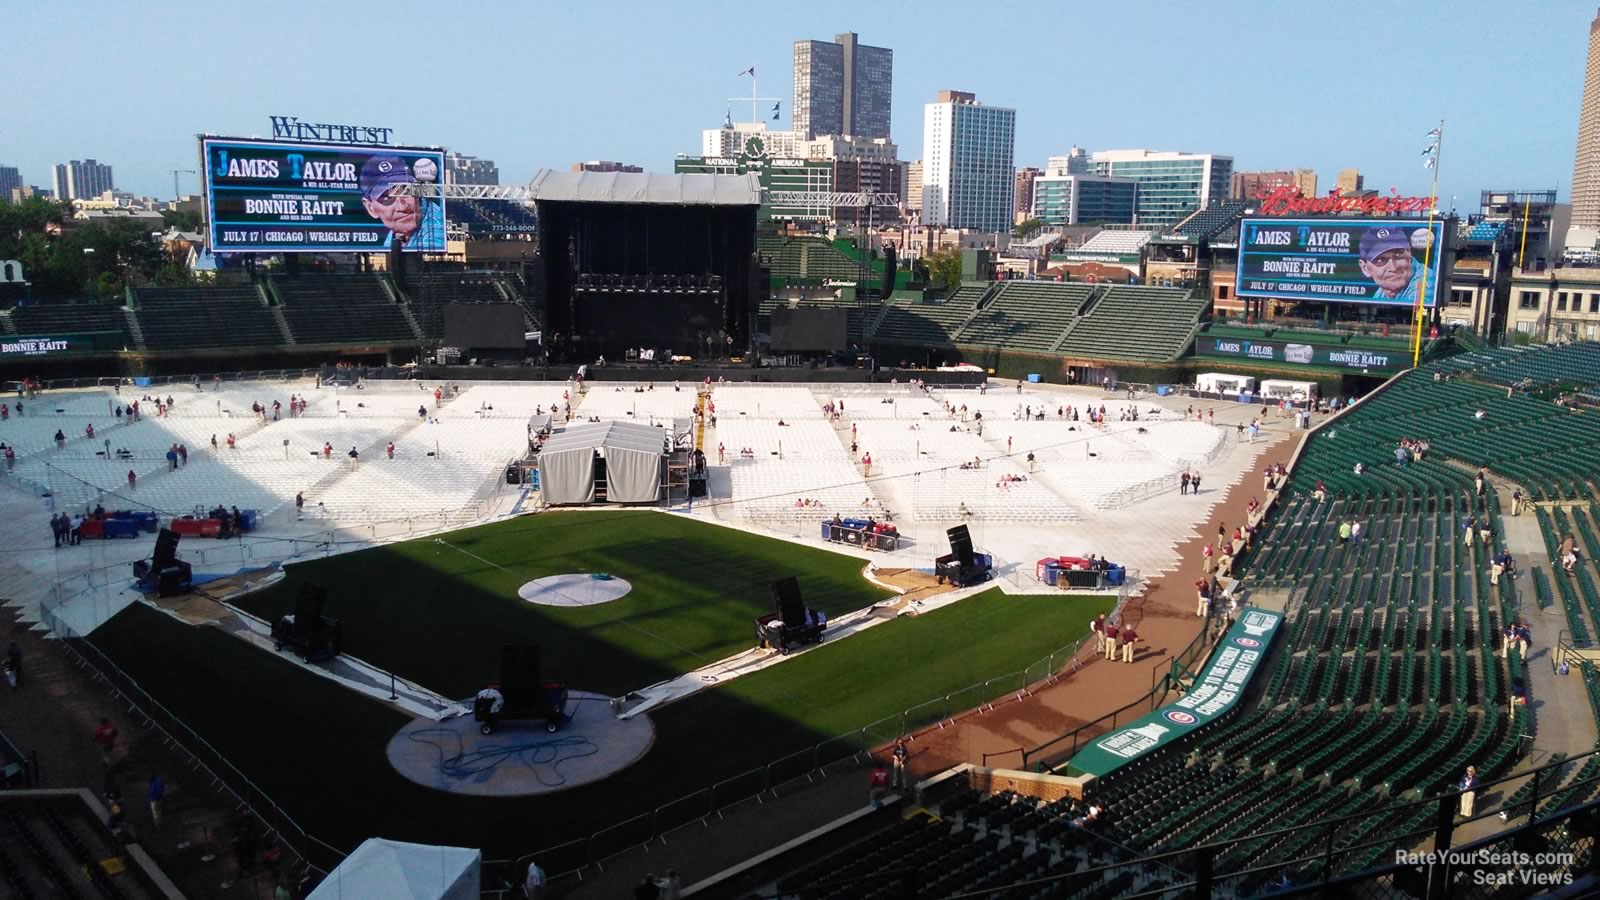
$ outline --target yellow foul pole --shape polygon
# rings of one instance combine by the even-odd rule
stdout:
[[[1431,269],[1431,257],[1434,250],[1433,227],[1437,211],[1438,179],[1438,163],[1441,152],[1444,121],[1441,120],[1433,149],[1432,166],[1433,177],[1430,192],[1429,216],[1427,228],[1427,245],[1425,250],[1424,267],[1414,310],[1413,361],[1413,367],[1419,366],[1423,324],[1426,312],[1425,302],[1428,288],[1428,276]]]
[[[1519,246],[1519,252],[1517,266],[1520,269],[1524,267],[1524,259],[1526,242],[1531,206],[1531,191],[1525,197],[1524,215]]]

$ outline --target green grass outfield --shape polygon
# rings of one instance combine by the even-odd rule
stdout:
[[[502,643],[539,643],[546,675],[580,689],[616,696],[679,675],[754,646],[754,617],[773,610],[769,582],[787,575],[798,576],[805,603],[834,617],[892,596],[861,578],[862,559],[654,511],[567,511],[546,513],[344,555],[289,566],[283,584],[240,600],[241,607],[270,621],[291,610],[304,582],[317,583],[330,591],[326,614],[342,620],[345,651],[449,697],[468,697],[497,676]],[[568,608],[532,604],[517,597],[518,588],[537,577],[603,571],[629,580],[633,590],[619,600],[590,607]]]
[[[1088,620],[1111,606],[1111,599],[1053,595],[1011,597],[991,590],[926,615],[900,618],[693,696],[655,712],[656,742],[644,758],[620,777],[540,798],[486,799],[443,794],[411,783],[392,772],[385,759],[385,743],[405,723],[405,716],[211,628],[191,627],[141,605],[132,606],[94,633],[93,642],[158,699],[231,759],[313,834],[347,850],[369,836],[480,847],[491,857],[520,854],[569,841],[928,700],[1024,667],[1086,634]],[[483,665],[480,642],[441,639],[434,618],[408,623],[398,616],[391,634],[407,646],[389,650],[399,656],[425,645],[429,668],[447,673]],[[361,552],[318,564],[373,571]],[[451,675],[460,687],[475,687],[475,676]],[[752,568],[746,577],[760,583],[767,576]],[[746,646],[749,638],[729,638],[731,646]]]

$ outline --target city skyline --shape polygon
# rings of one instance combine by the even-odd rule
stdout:
[[[953,87],[1017,111],[1016,167],[1035,166],[1077,144],[1092,151],[1134,148],[1228,155],[1239,170],[1313,169],[1328,186],[1341,167],[1359,167],[1372,190],[1427,194],[1430,176],[1419,161],[1426,131],[1446,119],[1440,188],[1441,208],[1469,210],[1481,189],[1549,189],[1569,197],[1592,3],[1561,0],[1530,16],[1491,3],[1378,5],[1336,19],[1265,3],[1235,2],[1202,10],[1137,2],[1119,7],[1115,17],[1044,17],[1036,28],[1017,29],[1009,16],[977,16],[952,4],[880,9],[826,2],[745,22],[724,4],[707,4],[698,16],[642,4],[624,4],[626,30],[608,21],[556,19],[543,10],[496,7],[430,24],[429,43],[410,56],[396,56],[383,42],[355,43],[310,67],[287,62],[269,78],[238,79],[226,72],[243,48],[289,46],[304,35],[303,17],[289,9],[278,20],[199,3],[166,5],[159,13],[108,5],[85,17],[71,45],[50,37],[59,7],[25,3],[7,12],[18,32],[46,36],[13,48],[0,61],[0,83],[30,86],[9,96],[0,132],[0,164],[17,166],[26,184],[48,184],[51,165],[89,156],[115,166],[119,189],[164,198],[172,193],[172,170],[196,169],[195,134],[269,135],[269,115],[394,127],[396,143],[431,144],[496,161],[506,183],[526,182],[540,168],[564,169],[575,159],[625,159],[665,173],[678,153],[694,153],[701,129],[715,127],[749,84],[736,73],[754,66],[762,95],[791,98],[793,42],[855,31],[863,43],[895,51],[892,137],[909,161],[919,152],[922,105],[938,90]],[[1426,75],[1426,65],[1400,65],[1374,31],[1409,27],[1433,13],[1428,25],[1442,51],[1494,34],[1501,42],[1542,48],[1517,79],[1458,79]],[[218,91],[213,100],[164,103],[149,80],[118,77],[118,56],[73,49],[111,46],[171,46]],[[1053,58],[1070,34],[1076,72],[1092,74],[1075,90],[1024,72],[1024,60]],[[319,29],[357,34],[371,24],[356,8],[316,8]],[[1402,81],[1398,102],[1381,111],[1347,71]],[[957,14],[969,48],[952,54],[943,35]],[[469,59],[477,71],[471,80],[446,78],[450,66]],[[397,1],[395,22],[429,8]],[[776,128],[790,127],[790,101],[784,100]],[[689,63],[677,49],[693,38],[698,49]],[[194,175],[181,174],[182,193],[198,190]],[[1317,66],[1304,64],[1309,46],[1317,47]],[[735,102],[736,121],[750,114]]]

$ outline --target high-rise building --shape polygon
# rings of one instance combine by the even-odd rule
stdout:
[[[1231,176],[1229,194],[1230,199],[1254,200],[1280,188],[1295,190],[1307,197],[1317,197],[1317,176],[1314,170],[1299,169],[1291,171],[1234,172]]]
[[[11,202],[12,192],[21,189],[24,185],[18,168],[4,165],[0,165],[0,202]]]
[[[1336,181],[1336,191],[1340,196],[1358,193],[1364,189],[1364,178],[1357,168],[1348,168],[1339,171]]]
[[[54,166],[52,186],[56,200],[86,200],[98,197],[103,193],[114,189],[112,166],[99,163],[92,158],[81,161],[75,160]]]
[[[1016,171],[1014,195],[1014,222],[1020,223],[1031,217],[1033,208],[1035,179],[1044,173],[1036,167],[1025,167]]]
[[[1588,48],[1575,158],[1571,198],[1571,226],[1575,228],[1600,228],[1600,12],[1590,24]]]
[[[1033,183],[1033,204],[1030,214],[1050,225],[1087,225],[1132,224],[1135,219],[1139,184],[1135,179],[1100,175],[1057,173],[1053,171],[1037,178]]]
[[[1171,226],[1188,214],[1226,196],[1232,173],[1232,157],[1216,155],[1132,149],[1095,152],[1088,157],[1088,167],[1094,174],[1132,178],[1139,182],[1137,205],[1137,224],[1158,227]]]
[[[596,160],[574,163],[571,167],[571,172],[622,173],[640,173],[644,171],[642,167],[611,161],[602,161]]]
[[[792,127],[804,140],[820,135],[848,135],[870,138],[890,137],[893,53],[890,49],[859,44],[856,33],[848,32],[837,35],[833,42],[802,40],[794,44]]]
[[[1009,231],[1014,213],[1014,167],[1015,109],[981,105],[970,92],[940,91],[937,101],[925,105],[922,185],[922,224],[996,232]]]
[[[908,213],[920,213],[922,206],[922,189],[923,167],[922,160],[915,160],[907,163],[905,167],[905,187],[902,197],[902,209]]]
[[[898,150],[895,144],[886,138],[866,138],[851,136],[825,136],[799,144],[798,155],[810,160],[832,160],[834,167],[834,191],[880,193],[903,195],[905,188],[905,164],[898,159]],[[888,223],[899,219],[899,209],[892,206],[840,207],[835,210],[835,221],[842,223]]]
[[[474,185],[499,185],[499,170],[493,161],[456,153],[450,153],[446,155],[445,184]]]

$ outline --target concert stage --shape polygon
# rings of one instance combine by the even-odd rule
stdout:
[[[745,354],[749,351],[758,293],[763,290],[755,255],[755,223],[761,194],[755,176],[661,175],[618,173],[571,173],[542,170],[529,189],[540,220],[539,243],[546,301],[545,342],[555,362],[591,362],[601,356],[617,362],[630,350],[645,349],[698,358]]]

